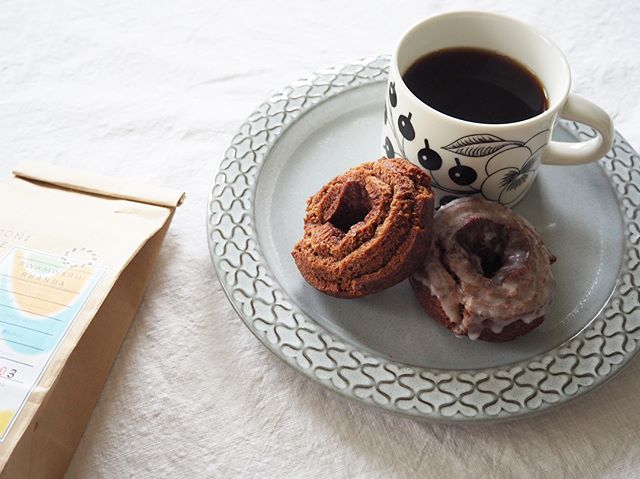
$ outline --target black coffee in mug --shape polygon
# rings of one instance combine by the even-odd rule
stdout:
[[[417,60],[402,77],[410,91],[423,102],[433,108],[452,117],[473,122],[497,124],[518,122],[538,115],[548,109],[548,100],[545,90],[540,81],[529,69],[517,61],[508,57],[489,50],[473,48],[450,48],[431,53]]]

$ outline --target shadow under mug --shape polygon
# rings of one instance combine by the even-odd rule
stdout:
[[[424,168],[433,178],[432,186],[436,197],[436,205],[440,206],[458,197],[477,194],[511,207],[520,201],[529,190],[541,164],[572,165],[598,161],[611,147],[615,136],[612,121],[604,110],[587,100],[570,92],[571,76],[567,60],[558,46],[532,27],[512,18],[485,12],[454,12],[428,18],[415,25],[402,38],[391,60],[386,96],[383,132],[383,150],[386,157],[402,157]],[[547,93],[549,106],[544,112],[527,120],[503,124],[476,123],[451,117],[432,108],[416,97],[404,83],[402,75],[416,60],[431,52],[454,47],[473,47],[494,51],[516,60],[527,67],[540,79]],[[551,133],[559,117],[589,125],[597,131],[597,136],[584,142],[568,143],[551,140]]]

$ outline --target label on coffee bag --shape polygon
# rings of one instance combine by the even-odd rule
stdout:
[[[60,256],[15,247],[0,260],[0,443],[4,440],[16,418],[39,381],[54,354],[103,275],[106,269],[94,263],[97,259],[92,251],[83,248],[70,250]]]

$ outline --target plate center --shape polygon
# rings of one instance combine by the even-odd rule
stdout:
[[[568,167],[542,166],[532,189],[515,209],[534,225],[550,250],[559,259],[552,267],[557,283],[554,304],[544,323],[531,333],[512,342],[497,344],[458,338],[427,316],[419,306],[407,281],[376,295],[354,300],[336,299],[320,293],[307,284],[299,273],[290,254],[294,244],[302,235],[306,200],[332,178],[355,165],[381,157],[381,133],[385,83],[379,82],[352,89],[324,101],[299,118],[276,142],[263,166],[256,190],[254,210],[258,240],[267,262],[277,280],[295,304],[312,319],[345,342],[400,362],[420,367],[450,369],[473,369],[500,366],[522,361],[549,350],[568,340],[589,324],[607,302],[618,276],[623,253],[623,227],[618,200],[604,171],[596,164]],[[576,140],[566,129],[557,128],[556,138],[567,141]]]

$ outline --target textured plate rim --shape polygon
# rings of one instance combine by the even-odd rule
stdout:
[[[637,292],[640,285],[640,200],[640,189],[632,183],[635,176],[640,181],[639,156],[617,132],[612,150],[600,162],[619,199],[624,232],[624,252],[617,282],[608,301],[593,321],[576,335],[558,346],[529,359],[508,365],[474,370],[448,370],[410,366],[382,357],[348,343],[317,324],[290,300],[270,270],[260,250],[253,215],[253,201],[262,165],[276,141],[296,119],[323,101],[349,89],[387,80],[389,55],[364,58],[324,69],[291,84],[262,103],[244,122],[226,151],[209,193],[207,216],[207,240],[214,268],[228,300],[247,327],[265,346],[293,368],[343,396],[404,416],[434,421],[459,422],[513,419],[539,413],[570,401],[603,384],[627,365],[637,352],[640,335],[640,309]],[[592,138],[596,133],[590,127],[566,122],[565,126],[579,136]]]

